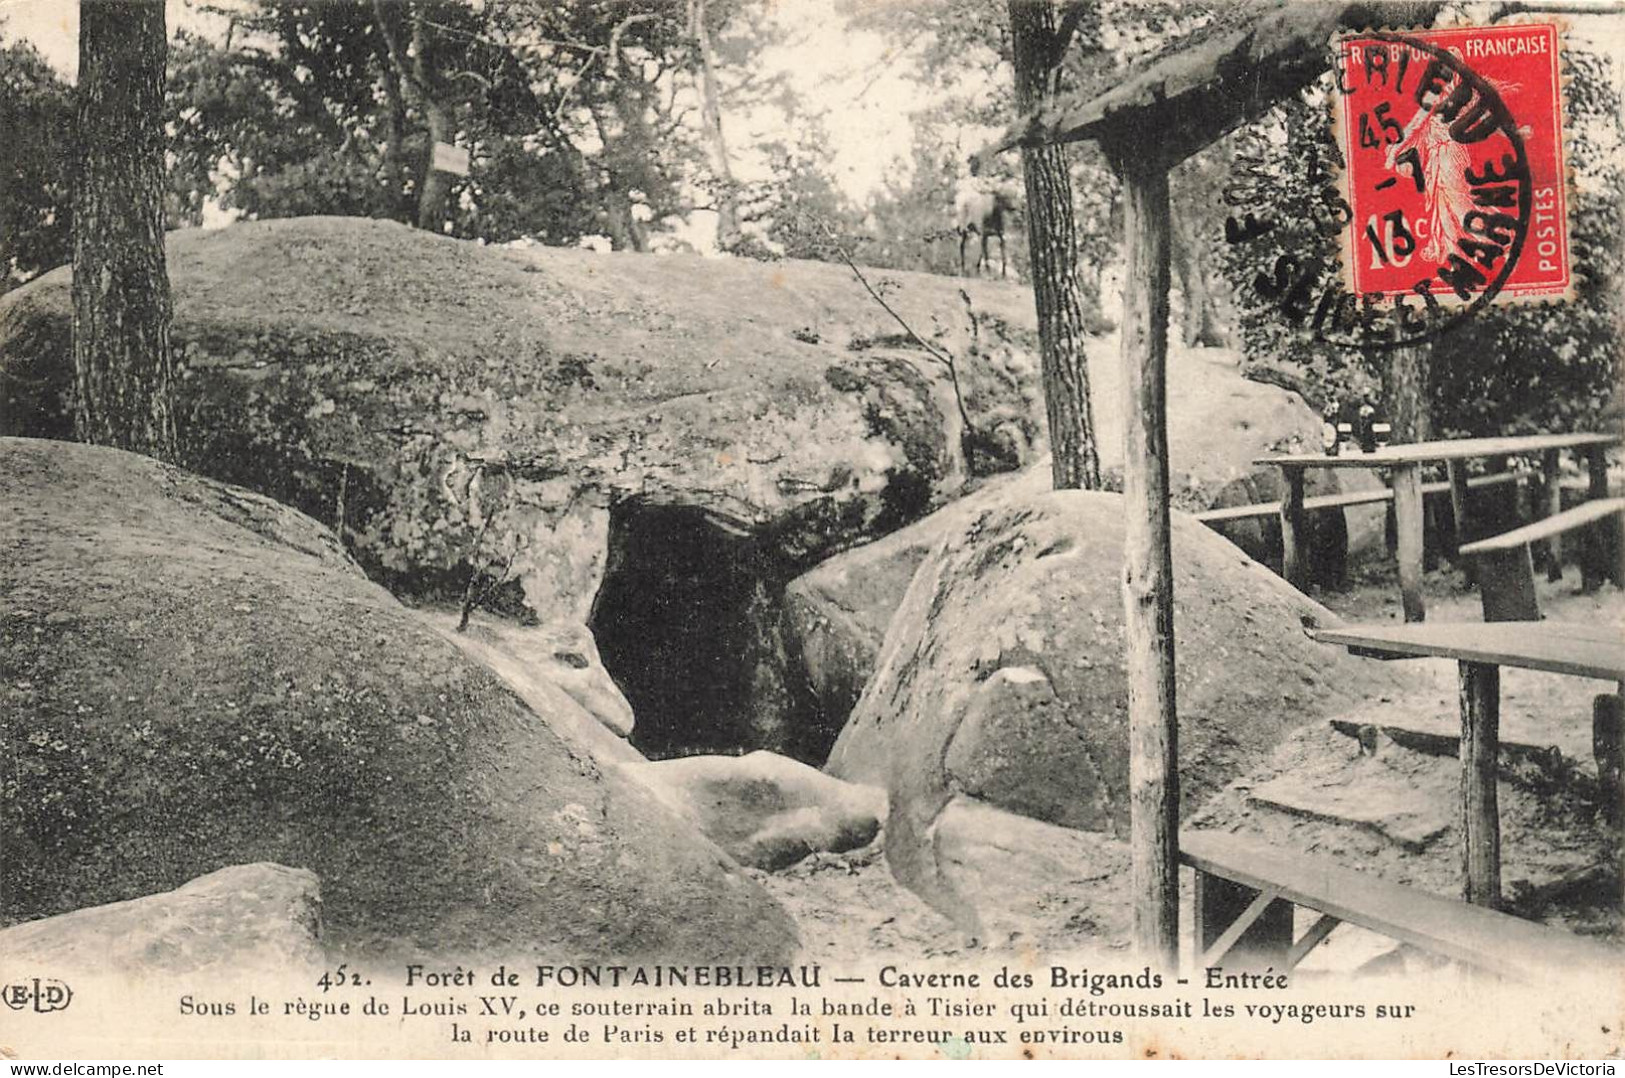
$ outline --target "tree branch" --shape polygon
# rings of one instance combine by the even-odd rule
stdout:
[[[1052,44],[1051,67],[1060,67],[1065,58],[1065,54],[1079,25],[1089,10],[1090,5],[1089,0],[1074,0],[1066,6]]]
[[[397,38],[389,24],[383,0],[371,0],[380,33],[385,43],[391,66],[395,69],[400,77],[410,86],[415,94],[425,101],[430,100],[431,94],[426,84],[418,78],[412,66],[406,62],[406,58]]]
[[[602,47],[593,47],[589,54],[576,71],[573,79],[566,85],[554,110],[552,119],[555,124],[562,122],[564,112],[569,106],[576,89],[584,80],[590,67],[595,63],[603,52]]]

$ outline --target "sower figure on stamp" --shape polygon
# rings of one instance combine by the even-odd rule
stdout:
[[[1424,201],[1424,212],[1415,229],[1422,242],[1421,255],[1429,263],[1444,262],[1462,235],[1465,216],[1476,208],[1468,178],[1473,158],[1467,147],[1451,135],[1449,123],[1439,109],[1450,98],[1440,93],[1428,108],[1418,110],[1403,130],[1400,140],[1388,147],[1384,164],[1391,171],[1402,171],[1400,165],[1412,172],[1408,179],[1417,184]],[[1518,83],[1488,78],[1484,79],[1501,95],[1518,88]],[[1449,50],[1458,60],[1462,57],[1459,48]],[[1521,135],[1529,134],[1528,126],[1520,128]]]

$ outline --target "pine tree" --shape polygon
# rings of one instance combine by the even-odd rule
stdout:
[[[1101,486],[1100,463],[1090,398],[1085,341],[1083,292],[1077,272],[1077,238],[1067,151],[1062,145],[1024,146],[1022,156],[1025,182],[1031,270],[1040,334],[1042,376],[1052,455],[1053,482],[1056,489],[1097,489]],[[1081,5],[1071,5],[1063,21],[1058,20],[1056,7],[1042,0],[1008,0],[1012,39],[1017,111],[1021,116],[1031,114],[1050,96],[1056,72],[1077,21],[1072,11],[1082,11]]]
[[[171,301],[164,252],[165,147],[164,94],[167,47],[164,0],[80,0],[79,83],[76,101],[77,173],[74,186],[73,249],[74,356],[77,394],[75,422],[78,439],[173,460],[176,452],[170,346]]]

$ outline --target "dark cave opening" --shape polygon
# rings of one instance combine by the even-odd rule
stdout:
[[[806,745],[796,717],[806,698],[794,688],[783,623],[783,587],[798,570],[756,536],[721,526],[702,508],[631,500],[612,506],[607,566],[589,623],[606,669],[629,701],[637,719],[631,743],[651,759],[706,753],[735,753],[762,748],[805,759],[818,748]]]

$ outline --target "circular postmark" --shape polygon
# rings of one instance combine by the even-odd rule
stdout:
[[[1342,37],[1333,48],[1331,110],[1342,167],[1324,168],[1315,155],[1309,160],[1310,222],[1323,240],[1335,240],[1339,255],[1318,257],[1302,248],[1282,250],[1251,285],[1287,321],[1327,344],[1367,349],[1413,344],[1443,335],[1495,300],[1512,279],[1529,237],[1536,192],[1522,129],[1501,92],[1521,84],[1473,70],[1463,51],[1484,52],[1501,32],[1551,31],[1552,27],[1479,29],[1475,38],[1453,36],[1474,31],[1450,30],[1420,35],[1371,30]],[[1228,218],[1225,237],[1230,244],[1257,242],[1279,223],[1256,212]],[[1255,190],[1251,205],[1268,206],[1267,193]]]

